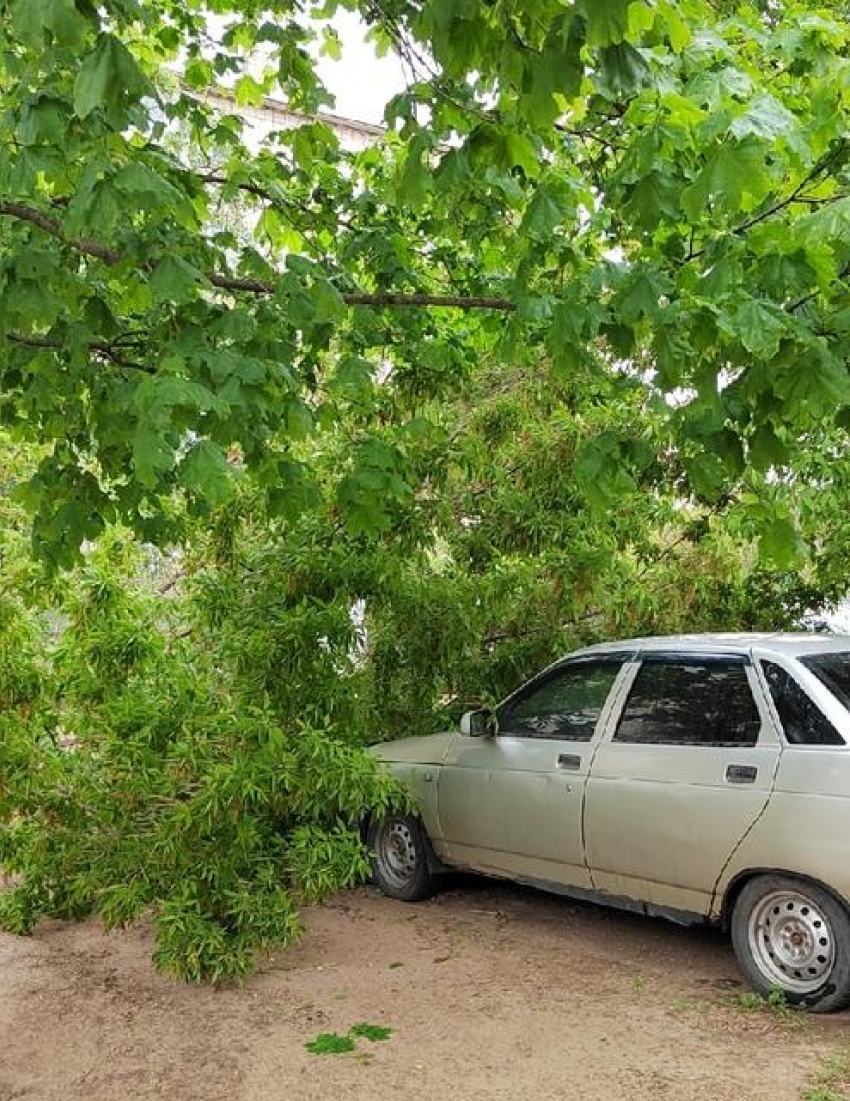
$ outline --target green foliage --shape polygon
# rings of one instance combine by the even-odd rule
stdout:
[[[295,3],[291,0],[137,0],[0,0],[0,426],[0,691],[0,863],[17,884],[0,896],[0,922],[23,933],[42,915],[100,914],[110,926],[153,915],[157,963],[191,980],[242,978],[261,951],[299,936],[301,908],[365,874],[359,822],[406,799],[362,750],[367,741],[435,729],[475,702],[493,702],[558,654],[596,638],[678,630],[784,627],[846,594],[850,327],[850,145],[846,142],[848,24],[842,12],[800,0],[778,5],[480,0]],[[416,79],[386,107],[387,133],[373,147],[348,152],[318,112],[329,103],[311,49],[338,50],[327,23],[339,8],[360,12],[377,40],[403,57]],[[256,147],[239,113],[207,98],[217,85],[232,87],[237,108],[274,91],[303,116]],[[177,552],[182,581],[160,592],[164,557]]]
[[[360,411],[347,456],[324,486],[350,534],[380,541],[410,504],[419,476],[399,440],[385,439],[388,414],[377,378],[390,375],[409,416],[430,414],[429,401],[461,390],[476,364],[495,355],[542,377],[546,356],[559,378],[606,381],[626,364],[640,377],[681,450],[683,483],[704,502],[720,501],[743,471],[789,460],[816,429],[846,419],[850,399],[847,273],[850,262],[848,95],[844,73],[850,28],[840,9],[799,0],[772,7],[691,0],[660,4],[490,0],[369,3],[215,0],[90,4],[77,0],[3,0],[0,4],[0,331],[0,420],[45,449],[26,491],[39,553],[54,564],[78,561],[81,545],[118,519],[146,540],[165,545],[250,483],[282,517],[324,507],[301,448]],[[314,46],[335,57],[341,47],[330,21],[340,8],[359,13],[376,41],[402,57],[414,79],[386,106],[387,134],[371,148],[349,152],[316,112],[331,102],[317,74]],[[611,436],[586,434],[579,472],[600,507],[628,493],[632,457]],[[273,92],[304,113],[300,126],[271,133],[258,149],[239,114],[206,98],[217,85],[232,86],[236,109]],[[753,507],[747,521],[762,530],[765,554],[788,565],[801,549],[792,520]],[[386,304],[386,295],[452,295],[462,309]]]
[[[311,1054],[321,1055],[326,1054],[344,1054],[355,1050],[355,1041],[348,1035],[344,1036],[336,1033],[321,1033],[313,1040],[303,1045]]]
[[[370,1024],[364,1021],[354,1025],[350,1030],[349,1035],[355,1037],[362,1037],[374,1042],[385,1041],[391,1036],[392,1030],[390,1027]]]
[[[15,932],[27,932],[41,913],[75,918],[95,910],[108,926],[120,926],[152,911],[157,929],[155,961],[189,981],[240,979],[252,968],[257,952],[292,941],[302,932],[297,907],[357,882],[368,868],[358,825],[365,814],[405,805],[404,796],[368,755],[326,730],[275,710],[270,700],[248,698],[224,659],[180,637],[183,602],[150,593],[131,580],[141,565],[118,535],[92,553],[61,606],[64,628],[54,644],[42,633],[40,669],[33,670],[35,647],[19,644],[27,638],[19,618],[0,622],[0,653],[15,661],[0,731],[0,864],[21,881],[0,896],[0,921]]]
[[[772,989],[766,997],[751,991],[743,991],[735,997],[735,1005],[746,1012],[757,1012],[766,1011],[771,1013],[778,1019],[786,1023],[800,1019],[794,1017],[793,1011],[783,991],[778,989]]]
[[[360,1022],[351,1027],[346,1035],[341,1035],[337,1033],[321,1033],[313,1040],[303,1045],[310,1052],[317,1055],[328,1054],[345,1054],[354,1051],[356,1038],[365,1038],[372,1042],[387,1041],[392,1034],[392,1029],[386,1026],[376,1025],[365,1022]]]

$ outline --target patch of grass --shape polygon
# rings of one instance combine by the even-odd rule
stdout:
[[[812,1077],[811,1084],[801,1092],[801,1101],[847,1101],[850,1097],[850,1046],[845,1046],[836,1050],[826,1059],[821,1067]]]
[[[374,1042],[387,1041],[392,1033],[392,1029],[386,1026],[371,1024],[367,1022],[359,1022],[351,1027],[346,1035],[335,1033],[321,1033],[314,1039],[303,1045],[311,1054],[319,1055],[336,1054],[346,1054],[355,1050],[355,1040],[361,1038]]]
[[[354,1025],[349,1032],[349,1037],[362,1037],[373,1042],[385,1041],[392,1035],[392,1029],[386,1026],[375,1025],[364,1022],[361,1022]]]
[[[749,1012],[756,1012],[765,1011],[771,1013],[784,1022],[789,1023],[797,1017],[782,990],[774,989],[765,997],[753,991],[744,991],[734,995],[733,1004],[736,1008]]]
[[[681,997],[672,1002],[672,1007],[676,1012],[695,1013],[704,1016],[716,1013],[728,1013],[732,1011],[742,1011],[746,1013],[760,1013],[772,1016],[776,1022],[789,1029],[804,1029],[810,1025],[805,1014],[795,1012],[781,991],[775,990],[765,997],[750,991],[740,991],[731,996],[723,995],[716,999],[696,996]]]
[[[696,1012],[704,1014],[710,1011],[718,1008],[718,1003],[707,998],[694,996],[683,996],[676,999],[672,1004],[672,1008],[677,1012]]]
[[[348,1036],[344,1036],[337,1033],[320,1033],[315,1039],[304,1044],[305,1048],[314,1055],[343,1054],[355,1050],[355,1041]]]

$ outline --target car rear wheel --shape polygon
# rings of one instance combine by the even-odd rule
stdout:
[[[731,928],[733,946],[740,964],[755,990],[764,996],[779,989],[790,1004],[821,1012],[837,1010],[850,1004],[850,913],[836,898],[817,884],[783,875],[761,875],[749,881],[738,896],[733,910]]]
[[[406,901],[415,901],[426,897],[434,891],[435,878],[430,869],[429,843],[419,819],[412,815],[391,816],[370,823],[366,840],[371,855],[372,875],[373,881],[386,896]]]

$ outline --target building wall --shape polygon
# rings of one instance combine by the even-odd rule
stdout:
[[[291,109],[283,102],[268,97],[261,106],[237,106],[232,96],[224,92],[210,92],[204,98],[224,113],[238,114],[248,122],[255,140],[262,142],[273,130],[292,129],[317,120],[326,124],[335,132],[343,148],[352,151],[358,151],[380,139],[386,131],[383,127],[325,112],[312,116]]]

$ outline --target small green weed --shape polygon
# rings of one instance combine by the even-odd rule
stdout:
[[[354,1040],[349,1037],[334,1033],[321,1033],[313,1040],[303,1045],[310,1052],[317,1055],[334,1054],[343,1054],[355,1050]]]
[[[361,1022],[354,1025],[349,1032],[349,1037],[362,1037],[373,1042],[385,1041],[392,1035],[392,1029],[386,1026],[374,1025],[365,1022]]]
[[[738,1008],[748,1012],[759,1011],[768,1011],[784,1022],[789,1022],[795,1018],[794,1012],[788,1002],[784,992],[778,989],[774,989],[765,997],[753,991],[744,991],[736,994],[732,1003]]]
[[[810,1085],[801,1092],[801,1101],[847,1101],[850,1096],[850,1047],[844,1047],[835,1051],[825,1061],[820,1069],[814,1074]]]
[[[386,1026],[372,1024],[365,1022],[359,1022],[351,1027],[346,1035],[335,1033],[321,1033],[315,1039],[303,1045],[311,1054],[320,1055],[349,1053],[355,1050],[355,1040],[361,1038],[374,1042],[387,1041],[392,1033],[392,1029]]]
[[[717,1008],[717,1003],[707,998],[692,996],[683,996],[674,1000],[672,1007],[674,1011],[682,1013],[693,1013],[706,1014]]]

